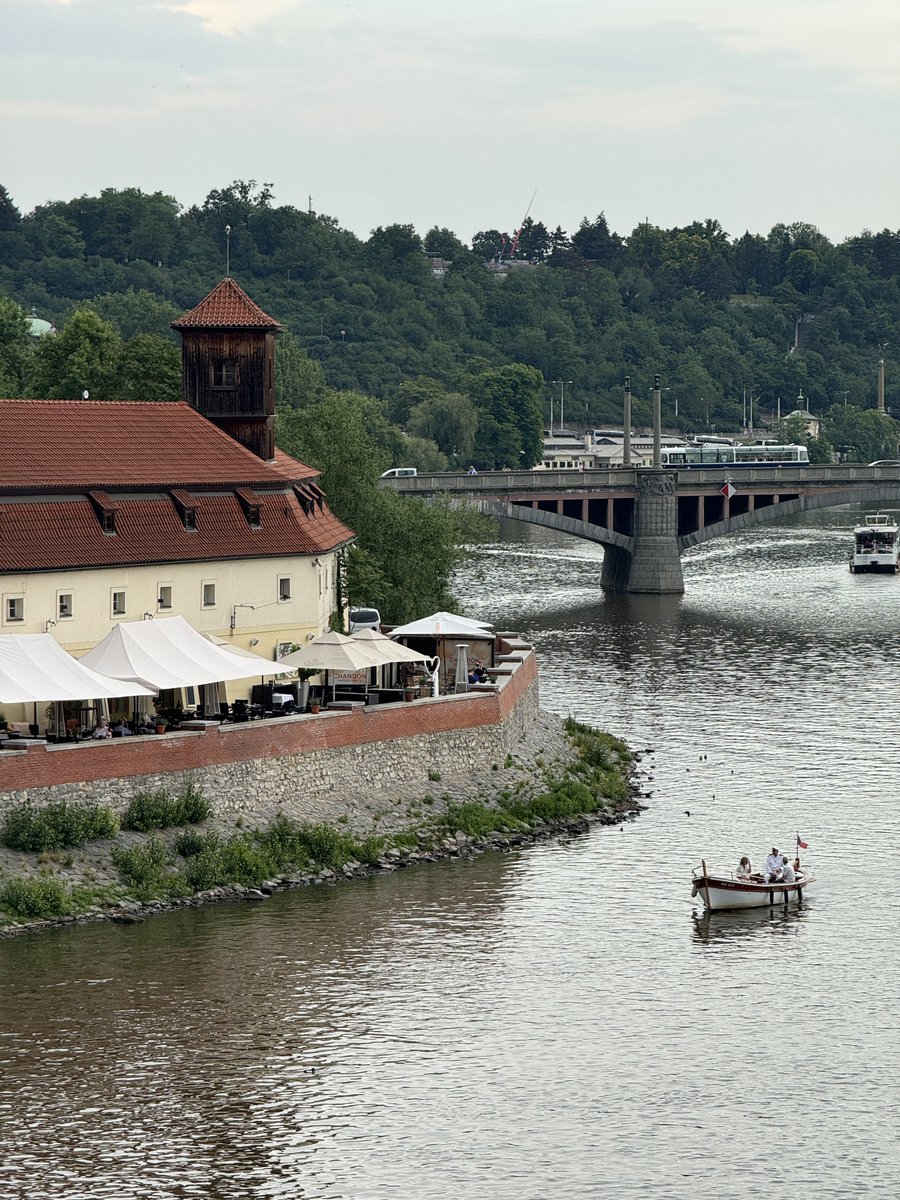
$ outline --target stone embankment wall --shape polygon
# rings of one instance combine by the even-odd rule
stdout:
[[[176,794],[190,783],[202,790],[220,820],[282,811],[298,820],[331,821],[348,814],[354,827],[354,809],[369,811],[380,795],[388,802],[441,791],[464,778],[483,778],[515,753],[539,718],[538,673],[532,648],[513,641],[499,661],[495,688],[440,698],[213,727],[199,731],[60,745],[32,744],[24,750],[0,754],[0,819],[12,807],[27,801],[37,805],[59,800],[99,803],[122,813],[136,793],[164,788]]]

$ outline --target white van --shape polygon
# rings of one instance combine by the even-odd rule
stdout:
[[[417,477],[417,469],[413,467],[404,467],[402,468],[395,468],[385,471],[380,477],[384,479],[391,478]]]
[[[361,629],[373,629],[380,632],[381,620],[379,611],[373,608],[363,607],[351,607],[349,611],[349,631],[351,635]]]

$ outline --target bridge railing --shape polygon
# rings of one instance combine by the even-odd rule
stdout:
[[[431,495],[442,492],[478,495],[494,492],[500,494],[519,494],[533,492],[636,491],[638,474],[649,468],[588,468],[557,470],[542,469],[523,471],[487,471],[472,475],[462,472],[431,473],[408,477],[380,480],[381,485],[411,495]],[[670,469],[676,478],[679,491],[720,486],[729,480],[739,491],[743,483],[758,488],[770,485],[775,492],[806,487],[869,483],[900,483],[900,466],[872,467],[862,464],[819,464],[802,466],[785,465],[738,466],[730,465],[684,470]]]

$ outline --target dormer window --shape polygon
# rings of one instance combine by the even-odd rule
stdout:
[[[182,489],[174,489],[169,493],[178,512],[183,526],[186,531],[193,532],[197,530],[197,504],[195,498],[188,492]]]
[[[234,360],[221,359],[213,364],[213,375],[212,386],[215,388],[229,388],[233,389],[236,385],[236,364]]]
[[[261,523],[260,512],[260,498],[255,492],[247,488],[241,488],[236,490],[235,494],[242,508],[248,524],[252,528],[259,528]]]
[[[99,491],[90,491],[88,496],[97,515],[102,531],[109,535],[115,535],[117,531],[116,522],[118,507],[107,493]]]

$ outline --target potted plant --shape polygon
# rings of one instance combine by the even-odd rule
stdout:
[[[318,714],[320,711],[320,703],[317,699],[309,703],[309,712],[312,714]]]
[[[298,678],[297,697],[297,707],[301,712],[306,709],[309,699],[309,693],[310,687],[309,680],[314,676],[320,673],[317,669],[311,669],[299,668],[297,674]]]

